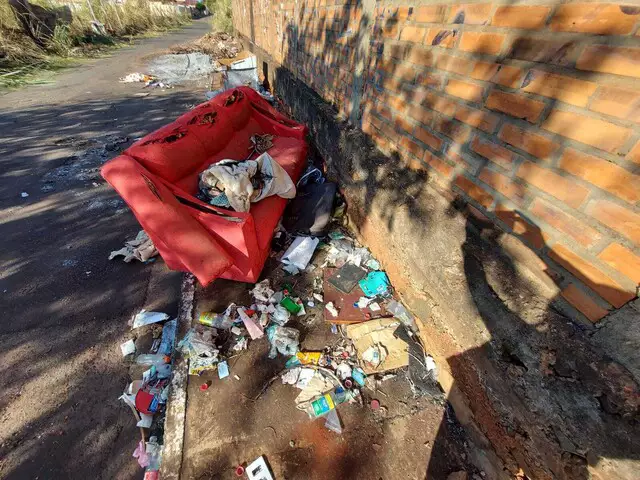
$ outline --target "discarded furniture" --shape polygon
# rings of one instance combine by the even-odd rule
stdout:
[[[270,134],[274,136],[273,145],[268,151],[296,183],[304,168],[308,147],[305,138],[307,129],[278,112],[256,92],[248,87],[240,87],[223,93],[140,140],[103,166],[101,173],[125,200],[171,270],[190,271],[204,286],[218,277],[252,283],[256,282],[269,253],[272,236],[288,201],[277,196],[271,196],[253,204],[247,214],[212,206],[196,198],[199,173],[212,163],[225,159],[245,160],[248,156],[251,136],[255,134]]]

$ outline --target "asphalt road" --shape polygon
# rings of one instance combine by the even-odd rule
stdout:
[[[161,260],[147,265],[108,261],[108,252],[121,247],[124,240],[135,235],[140,225],[112,189],[98,175],[99,166],[127,144],[115,145],[113,136],[139,137],[174,119],[194,104],[204,101],[202,89],[143,90],[141,84],[120,84],[117,79],[129,73],[143,70],[145,58],[174,44],[195,39],[211,30],[208,20],[200,20],[177,32],[156,38],[142,40],[105,58],[90,61],[54,77],[54,83],[26,88],[0,96],[0,478],[19,479],[31,478],[56,479],[140,478],[141,470],[131,455],[140,437],[130,411],[118,399],[129,379],[129,368],[122,360],[119,346],[131,333],[127,324],[133,314],[143,308],[176,313],[181,275],[169,271]]]

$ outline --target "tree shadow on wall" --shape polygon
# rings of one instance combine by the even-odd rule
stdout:
[[[461,246],[466,284],[477,311],[491,338],[489,342],[447,359],[456,387],[465,393],[474,416],[482,421],[483,432],[512,475],[520,470],[530,478],[592,479],[588,467],[603,461],[640,459],[640,428],[638,424],[638,386],[629,371],[592,345],[589,339],[590,329],[572,322],[553,308],[554,299],[532,310],[531,303],[537,301],[529,282],[518,269],[512,257],[500,247],[499,239],[506,234],[492,223],[473,214],[460,197],[452,202],[449,212],[452,216],[465,215],[466,239]],[[528,236],[544,242],[541,230],[533,223]],[[615,468],[633,478],[632,466],[624,462]],[[432,454],[437,458],[444,439],[437,439]],[[523,212],[513,212],[520,219]],[[433,478],[428,469],[426,478]],[[441,426],[446,427],[446,417]]]
[[[583,45],[593,43],[595,34],[565,34],[554,48],[541,48],[532,32],[520,32],[501,56],[477,55],[470,60],[446,47],[464,23],[464,15],[437,31],[426,44],[397,41],[399,28],[415,11],[393,7],[380,18],[372,18],[363,11],[364,2],[359,1],[336,7],[330,14],[320,9],[299,9],[287,29],[284,63],[276,72],[276,91],[291,107],[295,118],[307,124],[321,154],[357,200],[348,206],[358,229],[369,223],[374,209],[389,231],[393,231],[400,207],[409,205],[411,228],[424,235],[434,228],[434,208],[421,201],[433,172],[444,173],[452,190],[459,191],[456,180],[472,178],[484,169],[504,174],[506,170],[470,149],[471,133],[481,141],[489,140],[533,164],[550,159],[525,155],[483,130],[480,116],[473,130],[469,125],[469,111],[488,113],[507,120],[525,131],[538,131],[542,122],[559,103],[554,97],[529,96],[545,106],[518,118],[483,109],[490,91],[529,94],[528,87],[537,74],[532,69],[559,71]],[[462,245],[464,275],[476,308],[493,339],[487,344],[449,359],[454,376],[464,383],[459,386],[475,403],[476,415],[496,429],[484,432],[512,472],[521,467],[532,477],[587,478],[587,466],[601,459],[637,459],[637,385],[626,370],[589,345],[588,331],[555,311],[549,301],[541,302],[533,319],[525,315],[534,293],[520,297],[520,291],[530,291],[527,279],[521,276],[508,254],[495,242],[503,233],[494,226],[467,220],[466,239]],[[464,101],[444,91],[448,79],[467,80],[471,64],[478,59],[496,63],[500,81],[492,77],[480,98]],[[528,175],[508,171],[510,185],[522,196],[526,196]],[[527,237],[545,249],[544,237],[536,223],[527,218],[533,229]],[[492,401],[483,400],[483,371],[491,372]],[[571,126],[555,130],[554,140],[564,146]],[[523,71],[512,78],[507,73],[512,58]],[[475,48],[480,52],[490,49],[489,40],[480,40]],[[513,224],[527,215],[516,208],[511,214]],[[403,68],[403,62],[411,57],[419,61],[413,68]],[[423,113],[419,120],[414,117],[411,107],[418,107]],[[595,73],[574,71],[584,81]],[[460,60],[467,61],[466,73],[457,70]],[[367,138],[349,127],[365,127]],[[374,124],[373,129],[362,123],[363,118]],[[596,41],[607,44],[608,39],[603,36]],[[491,184],[483,188],[495,193]],[[497,264],[503,274],[496,277]],[[432,136],[422,134],[426,127]]]

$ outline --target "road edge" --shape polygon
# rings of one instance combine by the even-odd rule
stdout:
[[[183,452],[187,398],[188,362],[182,355],[176,352],[173,365],[173,373],[168,396],[165,421],[163,454],[160,475],[163,480],[178,480],[180,476],[183,458]],[[192,274],[184,274],[182,278],[178,319],[177,338],[182,338],[191,326],[193,314],[195,287],[195,280]]]

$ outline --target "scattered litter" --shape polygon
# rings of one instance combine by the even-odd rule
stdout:
[[[149,458],[146,452],[146,446],[144,441],[140,441],[137,446],[133,453],[133,457],[136,458],[140,467],[144,468],[148,466],[150,462]]]
[[[326,416],[325,427],[329,430],[334,432],[339,435],[343,434],[342,433],[342,426],[338,414],[336,410],[331,410]]]
[[[287,356],[295,355],[299,347],[299,337],[300,333],[297,329],[286,327],[282,327],[278,325],[273,325],[267,328],[267,336],[271,344],[271,348],[269,354],[269,358],[275,358],[278,353]]]
[[[263,456],[260,456],[250,464],[246,468],[246,473],[249,480],[274,480],[274,477],[269,469]]]
[[[398,320],[383,318],[346,326],[346,334],[354,343],[362,368],[367,375],[405,367],[409,364],[408,344],[395,335],[396,330],[404,328]]]
[[[136,350],[135,343],[132,339],[129,339],[129,340],[125,342],[120,345],[122,356],[125,357],[129,355],[134,354]]]
[[[228,365],[226,361],[222,361],[220,362],[219,362],[217,367],[218,369],[218,375],[220,379],[223,379],[229,376],[229,372]]]
[[[326,280],[338,290],[348,295],[363,277],[367,276],[367,271],[351,263],[346,263],[334,272],[335,273]]]
[[[339,313],[332,302],[330,302],[325,305],[325,308],[330,312],[333,317],[337,317]]]
[[[415,322],[413,317],[403,305],[399,301],[393,300],[387,304],[386,309],[391,314],[402,322],[405,327],[415,330]]]
[[[158,352],[164,355],[170,355],[174,348],[176,335],[177,325],[177,319],[174,319],[165,323],[163,327],[161,341],[158,350]]]
[[[119,79],[120,83],[131,83],[146,82],[150,82],[154,80],[153,76],[137,72],[133,72]]]
[[[30,196],[29,195],[27,192],[21,192],[21,196],[22,198],[26,198]]]
[[[118,256],[123,256],[126,263],[136,260],[144,262],[159,254],[153,243],[144,230],[141,230],[134,240],[126,241],[123,248],[111,252],[108,258],[111,260]]]
[[[360,280],[359,284],[362,290],[367,297],[384,296],[388,295],[390,284],[386,273],[381,271],[372,271],[364,279]]]
[[[255,340],[262,337],[264,333],[261,327],[256,323],[254,319],[247,314],[243,307],[239,307],[237,311],[240,317],[252,340]]]
[[[149,312],[143,309],[139,313],[134,316],[132,323],[132,329],[138,328],[142,326],[164,321],[169,319],[169,315],[159,312]]]
[[[234,320],[233,316],[237,310],[236,305],[231,303],[223,313],[219,314],[212,312],[203,312],[199,317],[199,323],[222,330],[228,330],[232,328]]]
[[[234,379],[239,381],[240,379],[240,378],[238,375],[234,375]]]
[[[296,238],[284,254],[281,260],[282,263],[286,265],[290,265],[300,270],[304,270],[310,261],[319,242],[318,238],[308,237],[296,237]]]
[[[207,391],[209,387],[210,387],[212,382],[210,381],[208,381],[200,385],[199,389],[201,390],[199,391]]]
[[[380,305],[376,302],[371,302],[368,306],[370,307],[368,308],[374,312],[378,312],[382,310],[381,309]]]

